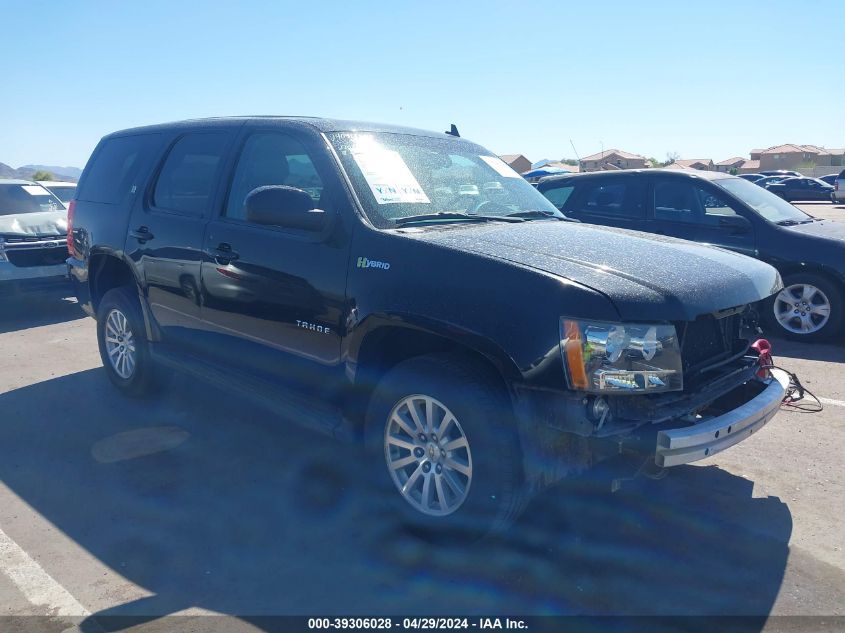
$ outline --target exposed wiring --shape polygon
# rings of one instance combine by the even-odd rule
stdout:
[[[789,377],[790,382],[780,407],[786,410],[798,411],[808,413],[816,413],[821,412],[824,408],[818,397],[805,387],[801,383],[797,375],[779,366],[772,364],[760,366],[764,369],[777,369],[786,373]],[[807,396],[812,399],[811,401],[797,404]]]

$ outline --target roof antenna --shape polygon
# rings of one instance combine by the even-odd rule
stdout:
[[[460,137],[459,131],[458,130],[455,124],[453,124],[455,123],[451,124],[450,130],[445,132],[445,134],[450,135],[456,137]]]

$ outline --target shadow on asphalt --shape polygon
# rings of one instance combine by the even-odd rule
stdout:
[[[41,326],[55,324],[82,318],[86,316],[77,303],[69,284],[66,288],[52,288],[48,291],[24,292],[13,294],[5,293],[0,296],[0,334]]]
[[[300,429],[185,377],[175,376],[165,394],[151,401],[126,400],[111,388],[101,368],[61,377],[0,395],[0,476],[5,484],[44,517],[107,566],[154,595],[96,613],[82,624],[83,631],[117,628],[115,616],[153,619],[194,606],[243,617],[259,628],[270,628],[259,616],[281,614],[437,615],[648,614],[769,614],[782,582],[792,527],[790,511],[779,498],[753,498],[753,482],[715,467],[679,467],[666,480],[639,480],[616,494],[597,494],[586,484],[553,487],[535,499],[510,533],[468,545],[430,545],[408,536],[366,482],[367,461],[361,450]]]
[[[840,342],[823,342],[819,343],[792,341],[788,339],[778,338],[771,336],[771,340],[775,361],[780,357],[814,361],[833,362],[845,362],[845,346]]]

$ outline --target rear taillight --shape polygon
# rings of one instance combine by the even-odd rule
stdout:
[[[73,226],[76,202],[74,198],[68,205],[67,222],[68,226],[67,239],[67,246],[68,252],[71,257],[78,258],[75,250],[73,238]]]

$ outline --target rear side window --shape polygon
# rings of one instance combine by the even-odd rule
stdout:
[[[211,133],[192,133],[184,135],[173,145],[159,174],[153,193],[152,202],[155,207],[188,215],[202,216],[213,195],[228,136],[227,133]]]
[[[574,190],[574,185],[565,185],[553,188],[545,189],[542,193],[553,205],[559,209],[562,209]]]
[[[137,185],[136,178],[140,169],[158,142],[159,134],[145,134],[110,138],[104,141],[94,155],[84,174],[77,193],[77,199],[97,203],[118,204]]]
[[[607,216],[638,218],[644,217],[643,196],[643,185],[640,180],[631,178],[608,180],[594,180],[582,184],[578,188],[577,196],[573,196],[575,202],[567,208],[567,212],[579,212]]]

